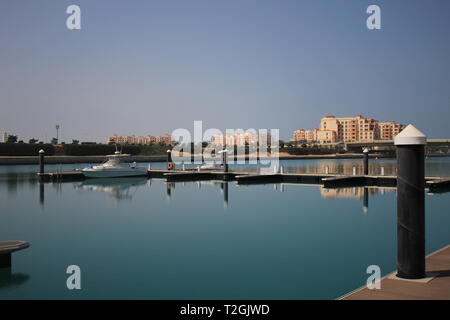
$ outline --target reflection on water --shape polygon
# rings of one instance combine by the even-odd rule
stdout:
[[[325,188],[321,187],[320,192],[321,196],[326,199],[336,198],[341,197],[339,198],[358,199],[363,199],[366,194],[371,196],[377,194],[383,195],[387,192],[396,192],[396,187],[356,187],[334,188]]]
[[[26,282],[30,279],[30,276],[26,274],[20,273],[12,273],[12,272],[11,268],[0,268],[0,290],[3,289],[20,286],[22,284]]]
[[[134,194],[139,186],[147,185],[147,177],[132,177],[130,178],[117,178],[113,179],[109,178],[102,178],[88,179],[77,185],[75,185],[75,189],[80,189],[91,192],[98,192],[98,191],[106,193],[110,199],[119,202],[126,200],[131,201]]]
[[[23,273],[13,274],[10,270],[0,277],[0,299],[89,299],[94,298],[125,299],[333,299],[364,284],[367,279],[367,264],[377,264],[386,273],[396,269],[396,240],[395,189],[370,187],[326,189],[319,185],[284,184],[239,185],[235,182],[209,181],[168,183],[164,180],[139,178],[101,180],[93,179],[82,182],[36,183],[34,166],[24,173],[24,166],[0,167],[0,200],[2,204],[0,230],[2,239],[22,239],[32,243],[32,247],[14,257],[14,271]],[[450,194],[427,196],[427,254],[449,243],[450,237],[448,233]],[[86,287],[77,293],[66,289],[66,269],[69,264],[78,264],[85,272]],[[285,170],[322,170],[328,161],[282,161]],[[354,161],[338,161],[335,168],[344,167],[351,172]],[[435,165],[443,176],[450,164]]]
[[[118,203],[124,201],[131,201],[137,188],[151,187],[151,180],[144,177],[131,177],[133,178],[99,179],[89,179],[75,185],[75,189],[92,192],[104,192],[111,199]],[[362,162],[358,159],[350,160],[307,160],[299,161],[293,160],[281,162],[286,173],[309,173],[352,174],[355,167],[357,175],[363,171]],[[328,188],[320,187],[319,192],[323,199],[344,198],[353,199],[362,201],[364,213],[368,211],[369,197],[378,194],[382,195],[388,192],[395,192],[396,188],[382,187],[366,187]],[[38,183],[34,173],[0,172],[0,181],[6,182],[8,193],[16,193],[18,188],[27,183],[31,186],[39,185],[39,201],[42,207],[45,201],[45,184]],[[394,175],[396,170],[396,160],[377,160],[371,159],[369,174],[378,175],[382,173],[386,175]],[[450,164],[448,159],[437,160],[433,159],[426,162],[427,175],[450,175]],[[220,190],[223,195],[223,205],[226,209],[230,202],[229,197],[228,182],[212,181],[198,181],[192,182],[199,189],[203,186],[219,186]],[[175,189],[177,185],[186,186],[186,182],[165,182],[165,194],[168,201],[176,194]],[[256,166],[240,165],[233,169],[250,172],[258,172],[261,168]],[[274,184],[273,190],[283,192],[286,184]],[[58,192],[62,192],[61,183],[52,183],[52,187]]]

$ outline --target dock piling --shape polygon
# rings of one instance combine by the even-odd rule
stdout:
[[[424,152],[426,141],[426,136],[410,124],[394,138],[394,143],[396,147],[397,161],[397,170],[398,174],[397,179],[397,276],[401,278],[410,279],[425,278],[425,174],[424,170],[425,166],[425,157]]]
[[[6,253],[4,254],[0,254],[0,268],[10,268],[11,266],[11,253]]]
[[[363,151],[363,169],[364,175],[368,175],[369,171],[369,149],[367,148],[366,147]]]
[[[13,252],[25,249],[29,247],[31,245],[27,242],[23,241],[1,241],[0,244],[0,267],[1,269],[6,268],[11,268],[12,262],[11,264],[12,259],[11,257]]]
[[[222,154],[222,163],[225,174],[226,173],[228,172],[228,164],[227,159],[228,157],[227,153],[228,155],[228,151],[229,150],[225,149],[218,152],[221,154]]]
[[[169,148],[169,150],[167,150],[167,169],[170,170],[174,169],[174,163],[172,161],[172,152]]]

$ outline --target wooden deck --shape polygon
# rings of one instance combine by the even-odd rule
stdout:
[[[0,268],[10,268],[11,266],[11,254],[16,251],[22,250],[27,248],[31,245],[27,242],[23,241],[1,241],[0,244]]]
[[[450,245],[449,245],[431,254],[426,257],[426,268],[427,276],[431,277],[426,280],[406,280],[394,278],[396,272],[390,274],[381,279],[381,289],[375,289],[371,290],[364,286],[338,299],[341,300],[450,300]]]

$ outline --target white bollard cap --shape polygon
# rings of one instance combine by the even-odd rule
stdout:
[[[397,145],[425,145],[427,141],[427,136],[412,125],[410,123],[406,128],[399,133],[394,139],[394,144]]]
[[[44,153],[46,152],[42,149],[41,149],[37,152],[41,154]]]

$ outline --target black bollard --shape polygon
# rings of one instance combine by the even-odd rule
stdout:
[[[174,167],[172,160],[171,151],[172,150],[167,150],[167,168],[168,170],[172,170]]]
[[[4,254],[0,254],[0,268],[11,268],[11,253],[6,253]]]
[[[426,136],[412,125],[408,125],[404,130],[395,137],[394,144],[396,145],[397,161],[397,273],[397,277],[408,279],[417,279],[425,277],[425,175],[424,171],[425,165],[424,149],[426,142]]]
[[[364,175],[368,175],[369,171],[369,152],[368,148],[365,148],[363,151],[363,169]]]
[[[44,165],[45,161],[44,156],[45,156],[45,152],[42,148],[40,151],[39,149],[39,173],[43,174],[44,172]]]

